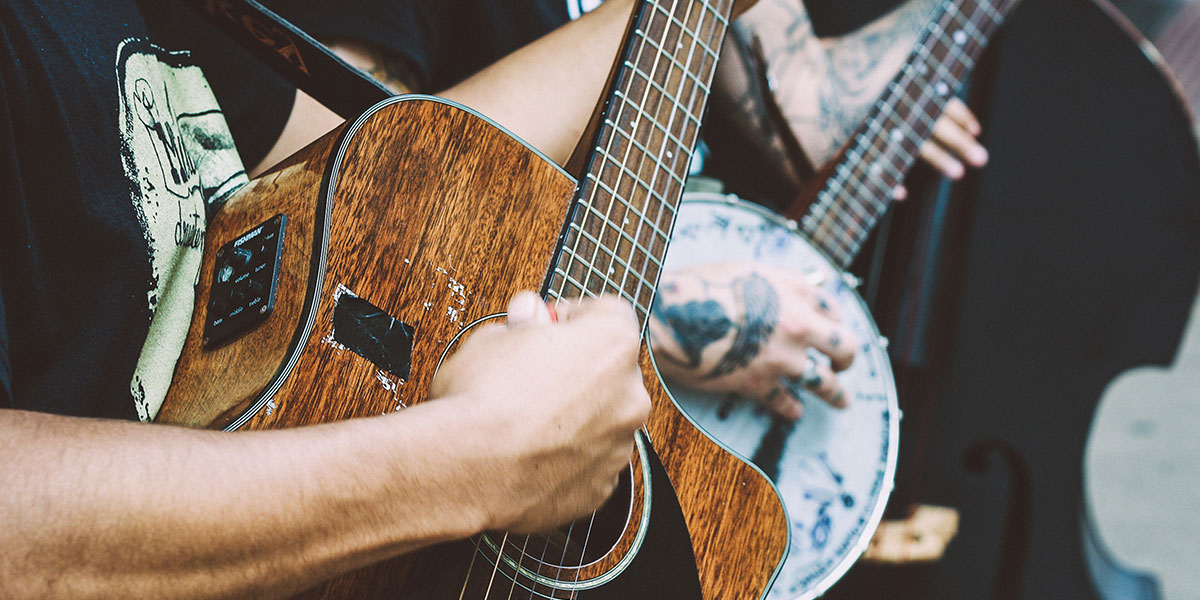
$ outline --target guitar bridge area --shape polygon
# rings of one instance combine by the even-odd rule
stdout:
[[[280,214],[252,229],[221,248],[217,253],[206,316],[203,345],[205,349],[215,348],[236,338],[267,318],[274,307],[278,274],[286,216]]]

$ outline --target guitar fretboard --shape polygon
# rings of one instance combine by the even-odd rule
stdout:
[[[950,98],[957,93],[989,41],[1017,0],[945,0],[937,6],[904,67],[890,83],[862,126],[855,132],[845,152],[800,223],[802,229],[812,242],[843,268],[848,267],[860,250],[869,233],[892,200],[893,190],[900,184],[916,160],[920,146],[931,137],[934,124]]]
[[[641,3],[633,31],[608,100],[587,173],[581,183],[563,245],[555,263],[547,293],[554,300],[615,294],[631,302],[643,327],[649,312],[700,124],[733,0],[696,1],[690,0],[660,1],[651,0]]]

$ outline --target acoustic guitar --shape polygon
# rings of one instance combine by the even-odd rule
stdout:
[[[672,394],[704,430],[758,464],[778,485],[788,509],[793,538],[789,554],[770,596],[776,599],[807,600],[821,595],[838,581],[864,551],[883,515],[897,467],[900,411],[886,345],[865,303],[856,291],[857,280],[846,272],[892,199],[892,190],[902,183],[949,98],[960,88],[1015,0],[944,0],[934,8],[909,57],[840,154],[785,212],[799,222],[785,219],[756,204],[732,196],[691,192],[685,195],[667,261],[668,269],[729,259],[750,260],[807,273],[838,306],[843,322],[862,341],[855,363],[838,377],[852,403],[846,410],[833,409],[797,384],[791,391],[806,402],[804,418],[794,424],[769,415],[754,403],[672,387]]]
[[[616,295],[632,303],[643,326],[654,294],[732,2],[644,0],[635,11],[606,98],[585,176],[577,181],[534,149],[468,109],[432,97],[402,96],[383,101],[240,190],[211,222],[193,323],[159,421],[232,430],[278,428],[388,413],[428,400],[427,391],[439,364],[475,326],[499,317],[510,295],[520,289],[539,288],[554,302],[585,296]],[[642,364],[653,407],[617,493],[596,515],[539,536],[492,533],[397,558],[333,580],[309,594],[326,598],[661,598],[750,599],[763,597],[788,549],[785,510],[773,485],[761,472],[708,438],[680,413],[662,386],[648,351],[643,347]]]

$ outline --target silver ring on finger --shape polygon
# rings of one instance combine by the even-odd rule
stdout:
[[[810,356],[807,364],[804,370],[797,379],[798,383],[807,389],[811,390],[820,387],[823,382],[823,378],[818,372],[818,363],[816,359]]]

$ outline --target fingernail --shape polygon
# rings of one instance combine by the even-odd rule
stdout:
[[[803,405],[797,402],[790,405],[785,417],[793,421],[798,420],[803,416]]]
[[[907,196],[907,191],[905,187],[901,185],[898,185],[893,188],[892,193],[893,199],[896,201],[903,201]]]
[[[510,301],[508,307],[508,323],[519,323],[532,321],[536,316],[538,305],[541,301],[536,294],[529,292],[521,292],[514,296]]]
[[[952,179],[960,179],[965,173],[963,165],[957,161],[947,165],[946,175]]]
[[[977,147],[970,150],[969,156],[972,162],[976,166],[982,166],[988,161],[989,155],[985,148],[981,147]]]

